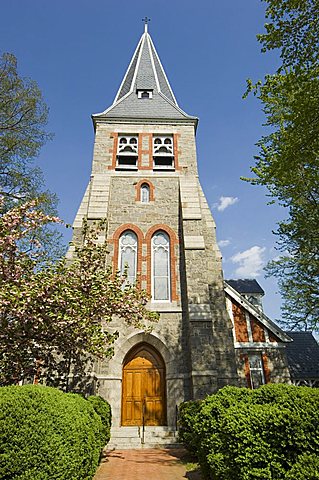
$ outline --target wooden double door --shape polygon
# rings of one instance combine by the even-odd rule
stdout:
[[[122,426],[142,425],[144,420],[144,425],[166,425],[165,378],[165,367],[163,359],[157,351],[147,344],[140,344],[129,352],[125,360],[123,368],[122,395]]]

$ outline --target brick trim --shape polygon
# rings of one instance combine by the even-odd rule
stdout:
[[[138,170],[148,170],[152,169],[151,161],[152,157],[152,134],[150,133],[140,133],[139,136],[138,157]],[[148,154],[149,156],[149,165],[143,166],[142,163],[142,154]],[[143,140],[144,136],[149,138],[148,145],[148,149],[143,149]]]
[[[141,187],[143,184],[147,184],[149,186],[150,192],[150,196],[149,200],[154,202],[155,198],[154,194],[155,188],[151,181],[150,181],[146,179],[141,179],[135,186],[136,193],[135,200],[137,201],[141,201]]]
[[[137,236],[138,241],[137,258],[137,283],[139,287],[141,283],[142,261],[142,246],[144,242],[144,237],[143,233],[140,228],[133,224],[129,223],[128,224],[124,224],[117,228],[114,233],[112,239],[107,240],[109,243],[113,243],[114,247],[113,256],[112,263],[113,261],[113,271],[116,272],[118,271],[119,249],[119,241],[120,237],[125,231],[130,230],[134,232]]]
[[[169,236],[170,244],[170,262],[171,284],[171,301],[176,301],[179,299],[177,295],[177,288],[176,265],[175,247],[180,243],[177,234],[171,228],[166,225],[162,224],[157,224],[150,228],[145,236],[147,247],[147,285],[146,289],[150,296],[151,295],[152,275],[151,269],[152,247],[151,243],[153,235],[158,231],[163,231]]]
[[[114,170],[116,167],[116,159],[118,144],[118,133],[116,132],[112,132],[110,135],[111,138],[113,138],[113,149],[110,149],[109,152],[112,153],[112,161],[110,166],[108,166],[109,171],[110,170]]]
[[[179,133],[175,133],[174,135],[173,133],[173,140],[174,156],[175,170],[177,170],[179,171],[183,169],[179,166],[179,156],[181,152],[178,148],[178,143],[180,135]]]

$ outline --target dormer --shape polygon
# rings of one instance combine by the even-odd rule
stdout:
[[[153,170],[174,170],[174,154],[173,139],[173,135],[153,135]]]
[[[152,99],[153,97],[153,89],[137,89],[136,91],[138,99]]]
[[[117,156],[117,160],[116,169],[125,170],[129,169],[130,170],[137,170],[138,150],[138,135],[119,135],[118,141]]]

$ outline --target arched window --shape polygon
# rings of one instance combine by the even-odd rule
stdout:
[[[150,188],[148,184],[145,183],[141,185],[141,196],[140,194],[141,202],[144,203],[149,203],[150,199]]]
[[[164,231],[157,231],[152,238],[152,297],[154,301],[170,301],[170,244],[169,237]]]
[[[121,236],[119,240],[119,268],[121,275],[127,270],[127,283],[135,283],[136,279],[137,267],[137,253],[138,243],[136,234],[133,231],[127,230]]]

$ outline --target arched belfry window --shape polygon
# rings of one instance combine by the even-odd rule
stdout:
[[[150,188],[148,184],[147,183],[143,183],[141,186],[141,196],[140,194],[141,202],[144,203],[149,203],[150,199]]]
[[[122,275],[126,269],[127,275],[127,283],[135,283],[136,279],[137,269],[137,256],[138,242],[136,234],[130,230],[126,230],[121,236],[119,240],[119,270]]]
[[[155,301],[170,301],[170,242],[169,237],[164,231],[157,231],[152,238],[152,299]]]

